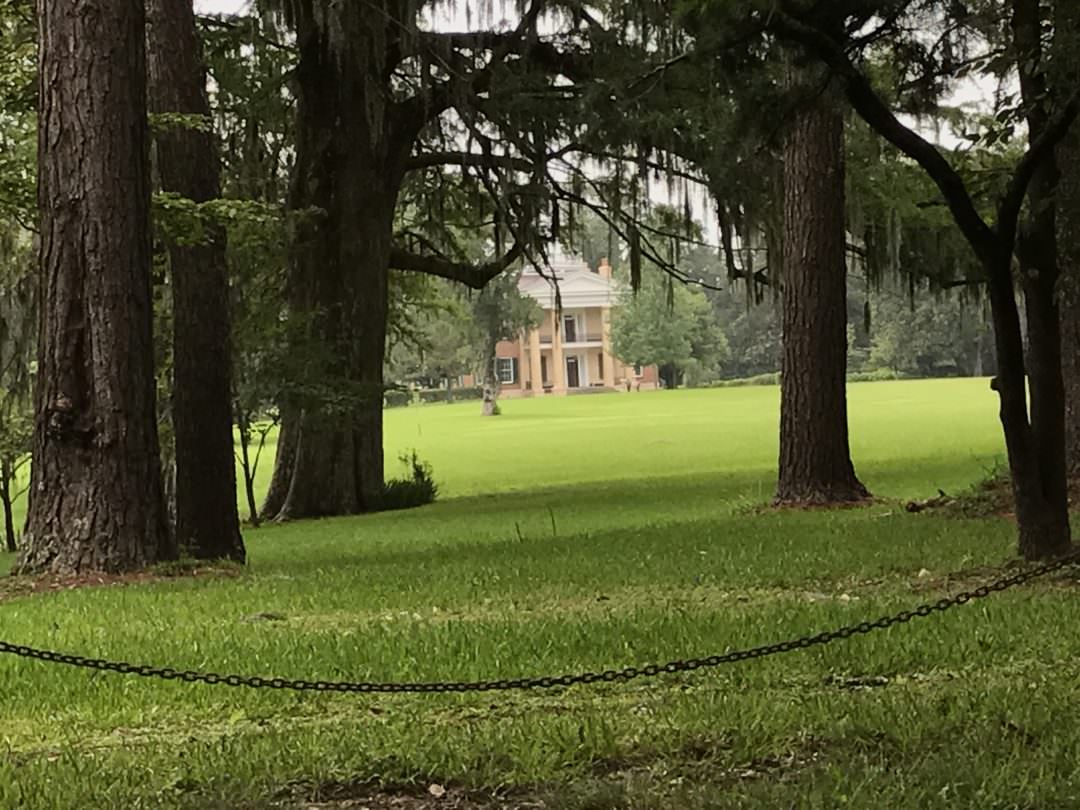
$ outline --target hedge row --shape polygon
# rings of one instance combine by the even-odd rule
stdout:
[[[408,406],[419,403],[451,402],[483,399],[483,389],[479,386],[471,387],[456,387],[448,389],[431,389],[409,390],[394,389],[384,392],[384,407],[388,408]]]
[[[777,371],[745,378],[713,381],[702,386],[706,388],[718,388],[752,386],[779,385],[781,376]],[[846,378],[848,382],[874,382],[907,379],[908,375],[886,368],[848,373]]]

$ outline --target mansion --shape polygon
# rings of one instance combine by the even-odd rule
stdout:
[[[594,271],[583,261],[564,257],[553,262],[548,273],[557,279],[562,306],[561,312],[556,309],[556,291],[553,283],[529,266],[520,276],[519,291],[536,301],[544,313],[540,325],[512,341],[503,341],[498,345],[496,367],[501,396],[534,396],[542,393],[560,395],[593,391],[620,391],[658,388],[658,373],[655,366],[641,367],[627,364],[613,354],[611,344],[611,312],[618,304],[620,285],[613,280],[610,265],[605,258]]]

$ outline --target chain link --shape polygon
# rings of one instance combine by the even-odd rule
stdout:
[[[1064,569],[1080,562],[1080,549],[1054,561],[939,600],[872,621],[867,621],[795,639],[703,657],[599,672],[482,681],[398,683],[315,681],[218,674],[210,672],[181,670],[92,658],[23,646],[0,641],[0,654],[94,670],[172,681],[241,687],[323,692],[396,694],[405,693],[436,694],[548,689],[598,683],[622,682],[661,675],[692,672],[818,646],[927,617],[1015,587]]]

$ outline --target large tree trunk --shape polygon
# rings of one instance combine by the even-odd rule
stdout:
[[[281,402],[279,406],[281,417],[276,444],[273,469],[270,483],[259,515],[262,520],[273,520],[279,515],[287,497],[293,471],[295,465],[298,429],[298,409]]]
[[[1058,255],[1060,272],[1059,289],[1062,370],[1065,389],[1066,450],[1067,471],[1070,478],[1080,481],[1080,126],[1074,124],[1057,153],[1060,176],[1057,191],[1057,217]],[[1080,5],[1073,3],[1056,3],[1055,8],[1055,94],[1063,99],[1080,80]]]
[[[1067,178],[1068,189],[1061,192],[1062,216],[1059,232],[1063,237],[1061,257],[1063,275],[1060,281],[1061,347],[1063,380],[1065,389],[1066,447],[1067,472],[1071,480],[1080,481],[1080,133],[1062,154],[1066,161],[1061,164]]]
[[[1011,283],[992,282],[990,288],[999,373],[992,383],[1000,398],[999,415],[1005,438],[1018,527],[1020,555],[1032,560],[1055,556],[1068,549],[1070,542],[1067,510],[1053,478],[1048,462],[1055,454],[1053,448],[1040,447],[1039,438],[1046,435],[1037,430],[1035,422],[1048,406],[1048,397],[1042,396],[1039,406],[1035,405],[1035,389],[1041,386],[1032,379],[1032,416],[1029,422],[1025,362],[1019,312]],[[1011,277],[1012,256],[999,257],[998,269],[987,268],[991,277]],[[1046,374],[1047,361],[1031,358],[1033,374]],[[1043,331],[1032,347],[1032,355],[1044,350],[1048,336]]]
[[[327,388],[306,394],[295,427],[295,451],[287,496],[278,517],[284,519],[349,514],[377,509],[384,485],[382,435],[383,360],[387,310],[386,288],[393,208],[392,203],[374,223],[372,211],[337,217],[332,214],[316,227],[321,233],[328,225],[334,235],[323,233],[319,240],[299,243],[293,272],[309,280],[305,311],[310,317],[308,349],[324,355],[308,369],[320,369],[319,382]],[[355,184],[354,189],[371,189],[379,180],[368,173],[347,172],[339,165],[333,176],[336,182]],[[338,193],[323,201],[327,211],[338,207],[346,194]],[[336,222],[356,223],[339,227]]]
[[[1065,465],[1065,431],[1060,329],[1056,293],[1058,274],[1055,199],[1058,171],[1053,152],[1040,163],[1029,184],[1030,213],[1017,243],[1027,320],[1028,352],[1024,358],[1019,311],[1016,307],[1011,274],[1012,256],[988,257],[999,364],[998,386],[1001,399],[1001,418],[1007,443],[1019,534],[1019,552],[1027,559],[1041,559],[1062,553],[1071,546]],[[1037,0],[1014,0],[1012,25],[1018,58],[1021,90],[1026,106],[1030,140],[1034,142],[1045,132],[1048,123],[1045,66],[1042,50],[1040,7]],[[1027,411],[1027,393],[1030,397],[1030,420]]]
[[[1070,544],[1065,447],[1065,394],[1062,371],[1061,339],[1056,291],[1058,272],[1055,205],[1053,199],[1056,183],[1056,162],[1051,159],[1045,162],[1032,181],[1029,197],[1033,214],[1025,229],[1021,264],[1028,339],[1026,365],[1030,411],[1030,430],[1026,439],[1029,459],[1013,475],[1020,535],[1020,554],[1032,560],[1062,552]],[[1023,390],[1022,378],[1018,386]]]
[[[196,245],[169,244],[173,308],[173,421],[175,436],[176,474],[176,540],[186,552],[197,558],[245,560],[245,550],[239,527],[233,442],[229,288],[224,228],[208,222],[205,243]],[[149,69],[151,108],[153,112],[211,116],[191,0],[148,0]],[[219,162],[213,133],[177,127],[156,136],[157,166],[163,189],[201,203],[220,197]]]
[[[143,5],[122,0],[103,0],[77,11],[65,0],[39,0],[39,171],[41,310],[30,501],[24,550],[17,568],[23,573],[133,570],[176,555],[164,513],[155,408],[151,296],[150,191]]]
[[[1027,559],[1038,559],[1063,552],[1069,547],[1071,535],[1069,522],[1065,449],[1064,390],[1062,377],[1060,332],[1053,280],[1048,272],[1039,272],[1038,277],[1025,279],[1025,299],[1028,316],[1028,353],[1027,368],[1031,412],[1030,433],[1028,437],[1030,461],[1019,466],[1025,468],[1021,480],[1013,473],[1020,538],[1019,551]],[[1052,230],[1048,236],[1038,227],[1032,233],[1043,233],[1049,244],[1053,242]],[[1032,205],[1036,204],[1037,194],[1032,194]]]
[[[669,390],[673,390],[677,389],[679,381],[679,374],[678,369],[674,363],[666,363],[659,366],[658,372],[664,388]]]
[[[849,449],[846,396],[847,308],[844,130],[843,116],[831,93],[825,94],[811,105],[797,111],[784,145],[784,225],[782,313],[783,339],[779,475],[775,502],[782,504],[858,502],[869,495],[856,476]]]
[[[378,509],[384,487],[382,433],[383,363],[386,341],[388,276],[394,212],[412,137],[395,128],[393,110],[387,107],[385,79],[383,19],[357,4],[315,4],[297,7],[296,27],[299,56],[296,78],[298,100],[297,159],[290,195],[290,208],[299,211],[316,208],[322,213],[307,219],[294,246],[291,262],[290,299],[292,312],[306,327],[305,358],[310,375],[300,389],[293,462],[287,495],[278,515],[281,519],[347,514]]]

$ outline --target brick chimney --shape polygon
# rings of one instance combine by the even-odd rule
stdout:
[[[598,274],[603,278],[610,279],[612,276],[612,268],[607,258],[600,258],[598,269]]]

